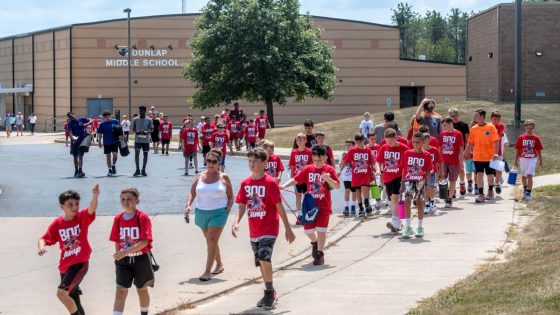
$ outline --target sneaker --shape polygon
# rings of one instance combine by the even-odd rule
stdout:
[[[397,233],[401,230],[402,230],[402,225],[398,226],[399,227],[395,226],[392,222],[387,222],[386,226],[392,231],[390,232]]]
[[[82,171],[78,171],[77,177],[79,178],[83,178],[85,177],[85,173]]]
[[[348,216],[349,214],[349,207],[347,206],[345,206],[343,213],[344,216]]]
[[[502,191],[502,189],[500,185],[496,185],[495,188],[496,194],[500,195]]]
[[[388,199],[385,199],[383,203],[385,207],[389,207],[390,205],[390,203]]]
[[[278,300],[278,296],[276,292],[277,291],[269,290],[265,290],[264,293],[264,298],[263,296],[261,307],[265,310],[269,310],[273,309]]]
[[[451,208],[452,206],[452,201],[453,203],[452,199],[448,198],[447,198],[445,202],[445,208]]]
[[[468,182],[467,190],[470,195],[473,191],[473,189],[472,182]]]
[[[424,214],[429,214],[431,211],[432,205],[431,203],[427,203],[424,208]]]
[[[475,203],[484,203],[485,201],[486,200],[484,195],[482,194],[481,194],[475,199]]]
[[[194,165],[191,161],[191,164],[190,162],[188,168],[190,169],[194,169]]]
[[[437,209],[437,205],[435,203],[431,205],[430,210],[430,214],[432,214],[432,215],[436,213]]]
[[[189,169],[185,170],[185,171],[184,175],[187,176],[189,175],[188,170]]]
[[[78,178],[79,171],[77,170],[75,170],[74,174],[74,178]],[[524,192],[524,196],[526,193],[527,192]]]
[[[116,168],[116,167],[117,166],[112,166],[112,171],[114,177],[117,173]]]
[[[366,214],[364,210],[365,209],[360,209],[358,213],[358,217],[362,217],[362,218],[366,216]]]
[[[368,214],[368,215],[372,213],[373,211],[373,210],[371,206],[372,205],[367,204],[365,207],[366,214]]]
[[[166,154],[164,155],[169,156],[169,154],[166,150]]]
[[[413,229],[411,225],[406,225],[405,229],[403,233],[402,237],[406,239],[410,238],[413,233],[414,235],[414,233]]]
[[[420,226],[420,227],[417,228],[416,235],[417,238],[422,238],[424,235],[424,228]]]
[[[137,177],[135,176],[140,176],[141,174],[139,169],[137,169],[133,175],[133,176]]]
[[[491,189],[486,196],[486,198],[485,196],[486,200],[490,200],[494,199],[494,193]]]
[[[465,183],[460,183],[460,195],[462,196],[466,195],[467,191],[465,185]]]
[[[532,196],[531,193],[527,192],[525,196],[525,200],[528,202],[532,200]]]
[[[141,171],[141,175],[145,177],[146,175],[147,177],[147,174],[145,170],[144,169]]]
[[[197,174],[201,172],[199,170],[195,170],[195,174]]]
[[[317,251],[317,257],[314,259],[313,264],[313,265],[317,266],[319,265],[323,265],[324,263],[324,253],[321,251]]]
[[[356,207],[355,205],[351,205],[350,210],[350,214],[352,215],[356,215]]]
[[[381,200],[377,200],[376,202],[375,209],[377,213],[380,213],[380,211],[382,207],[382,205]]]
[[[112,177],[113,175],[112,169],[109,169],[108,172],[107,177]]]

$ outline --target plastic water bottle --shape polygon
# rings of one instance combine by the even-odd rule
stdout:
[[[381,186],[382,184],[381,180],[381,176],[380,175],[376,175],[375,178],[375,182],[376,180],[377,185]]]

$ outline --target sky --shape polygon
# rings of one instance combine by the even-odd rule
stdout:
[[[18,0],[0,0],[0,21],[0,37],[4,37],[72,24],[122,18],[126,15],[121,11],[125,8],[131,8],[133,17],[168,14],[180,14],[182,9],[182,0],[176,0],[118,0]],[[396,8],[398,1],[380,0],[300,0],[302,14],[308,12],[313,15],[355,20],[384,24],[391,24],[391,10]],[[408,2],[416,12],[424,13],[429,10],[437,10],[445,16],[453,7],[469,12],[477,12],[497,4],[501,1],[479,0],[410,0],[402,2]],[[198,13],[208,0],[187,0],[187,13]]]

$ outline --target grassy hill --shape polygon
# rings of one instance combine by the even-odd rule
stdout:
[[[560,172],[560,124],[556,123],[560,113],[560,103],[528,103],[522,105],[522,119],[535,119],[537,126],[535,132],[540,136],[544,146],[543,156],[544,166],[539,172],[541,174],[556,173]],[[446,115],[449,108],[456,107],[460,109],[463,122],[468,122],[472,121],[472,112],[476,109],[481,107],[486,109],[489,117],[492,110],[499,110],[502,114],[502,122],[507,125],[514,118],[514,108],[513,104],[482,101],[471,101],[436,105],[436,111],[442,115]],[[342,150],[345,139],[353,137],[357,131],[362,116],[315,124],[315,131],[323,131],[326,135],[326,142],[336,150]],[[303,131],[303,125],[293,127],[279,128],[272,130],[267,134],[267,138],[271,139],[277,147],[291,147],[296,134]],[[396,120],[402,132],[408,132],[410,125],[410,119],[417,108],[407,108],[400,110],[393,110]],[[372,118],[376,124],[383,121],[383,113],[373,113]],[[509,161],[513,162],[514,151],[512,147],[506,150]],[[516,139],[510,139],[512,143]]]

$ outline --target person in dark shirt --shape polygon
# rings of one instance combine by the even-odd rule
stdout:
[[[306,136],[307,140],[306,141],[306,146],[307,148],[311,148],[315,145],[317,144],[316,137],[315,139],[315,134],[313,133],[314,123],[311,119],[306,119],[304,122],[304,132]],[[293,148],[297,150],[298,146],[295,138],[294,141]]]
[[[460,131],[463,136],[464,148],[468,142],[470,128],[468,124],[460,120],[460,111],[456,108],[450,108],[448,112],[453,121],[453,125],[454,129]],[[465,175],[468,181],[469,191],[473,192],[472,191],[473,180],[472,179],[473,173],[470,169],[465,172],[465,164],[460,165],[459,174],[460,194],[465,195],[467,190],[465,186]],[[469,161],[465,160],[465,163],[472,163],[472,160]]]
[[[82,169],[83,165],[83,157],[85,153],[89,151],[89,145],[83,141],[89,136],[91,139],[91,136],[86,130],[87,127],[93,124],[93,120],[89,119],[85,117],[77,118],[72,112],[68,112],[67,116],[70,120],[68,124],[68,130],[71,141],[71,146],[70,153],[74,158],[74,164],[75,168],[74,177],[77,178],[82,178],[86,176]],[[84,145],[81,143],[84,142]]]

